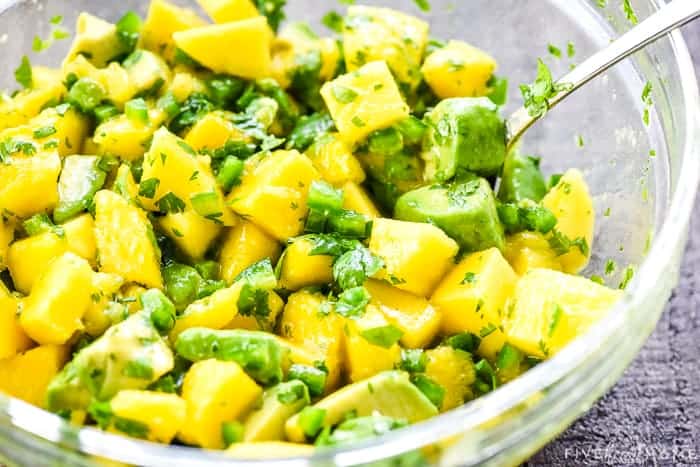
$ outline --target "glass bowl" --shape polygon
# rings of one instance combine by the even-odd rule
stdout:
[[[592,260],[584,275],[598,274],[615,288],[627,271],[635,271],[624,297],[607,318],[551,359],[535,367],[524,376],[475,401],[437,417],[350,448],[320,452],[312,457],[272,461],[232,461],[221,453],[176,446],[163,446],[113,435],[91,428],[79,429],[42,410],[0,395],[0,464],[36,466],[82,466],[121,463],[153,466],[276,465],[354,465],[386,459],[423,446],[438,465],[517,465],[566,428],[616,381],[653,329],[676,282],[700,172],[700,104],[696,80],[687,48],[679,32],[674,32],[576,93],[529,132],[522,146],[526,152],[543,156],[543,167],[550,173],[574,166],[583,169],[594,197],[598,217]],[[431,22],[433,37],[464,39],[492,53],[500,63],[498,74],[510,78],[511,102],[506,112],[521,104],[517,84],[534,79],[536,57],[545,57],[556,77],[630,27],[618,0],[610,0],[606,9],[597,8],[597,0],[542,0],[537,2],[510,0],[431,0],[432,12],[422,14],[411,0],[361,2],[395,7],[424,17]],[[33,62],[57,66],[67,50],[69,41],[58,42],[41,54],[30,54],[33,36],[48,37],[51,16],[64,15],[64,24],[72,26],[78,13],[84,10],[115,22],[128,8],[144,14],[149,2],[142,0],[0,0],[0,50],[7,66],[0,79],[0,88],[13,88],[12,70],[28,52]],[[288,0],[288,17],[310,21],[321,32],[320,19],[328,9],[343,7],[327,0]],[[641,122],[645,106],[640,97],[646,81],[652,84],[653,104],[648,127]],[[640,20],[660,7],[662,0],[637,0],[632,2]],[[608,258],[620,265],[614,275],[602,274]],[[565,51],[559,60],[546,52],[549,42]],[[567,57],[567,42],[575,44],[575,57]]]

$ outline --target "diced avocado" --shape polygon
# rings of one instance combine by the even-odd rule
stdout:
[[[392,430],[401,428],[406,426],[406,421],[380,415],[369,415],[371,416],[352,418],[345,421],[335,428],[329,436],[321,440],[318,444],[328,446],[346,445],[370,438],[382,435]]]
[[[59,199],[58,204],[54,211],[53,218],[56,223],[62,223],[83,211],[89,206],[95,193],[102,188],[107,174],[100,166],[101,158],[97,156],[69,156],[64,159],[63,169],[59,179],[58,189]]]
[[[120,38],[115,25],[88,13],[81,13],[76,24],[76,35],[70,50],[63,63],[68,63],[79,55],[83,55],[94,65],[100,68],[106,66],[108,62],[117,58],[128,52],[128,46]]]
[[[543,175],[539,168],[539,159],[522,155],[516,152],[512,152],[506,157],[503,168],[498,194],[498,199],[505,203],[516,203],[522,200],[527,199],[538,202],[543,198],[547,191],[546,183]]]
[[[485,177],[497,174],[503,164],[506,154],[505,122],[498,114],[498,107],[486,98],[453,98],[444,100],[425,116],[428,127],[425,139],[422,156],[426,163],[425,176],[426,180],[444,182],[466,170]]]
[[[274,337],[268,333],[258,331],[236,330],[213,330],[205,328],[190,328],[179,334],[175,344],[176,353],[186,359],[194,362],[213,358],[224,361],[236,361],[251,377],[264,384],[274,383],[282,380],[282,366],[286,353]]]
[[[417,222],[429,222],[439,227],[457,242],[464,251],[481,251],[494,246],[502,250],[505,245],[504,231],[498,216],[495,197],[486,179],[480,178],[447,186],[435,185],[419,188],[405,194],[396,202],[395,217],[401,220]]]
[[[388,417],[405,420],[409,423],[417,422],[431,417],[437,414],[437,409],[423,393],[410,382],[408,373],[401,371],[385,371],[365,380],[351,384],[333,393],[316,403],[313,407],[325,411],[323,426],[333,426],[341,422],[347,413],[356,413],[359,417],[367,416],[377,413]],[[299,423],[299,414],[286,421],[285,430],[288,439],[297,442],[303,442],[305,438],[304,432]]]
[[[167,86],[171,78],[171,72],[166,62],[159,56],[151,52],[145,50],[137,49],[128,56],[124,63],[124,67],[128,74],[130,83],[134,86],[139,95],[151,95],[156,93],[162,88]]]
[[[50,383],[47,390],[47,406],[49,410],[56,411],[66,409],[75,410],[87,408],[93,398],[100,400],[107,400],[123,389],[144,389],[174,367],[172,352],[153,325],[147,314],[139,312],[108,329],[103,336],[79,351],[76,355]]]
[[[397,200],[401,195],[422,185],[423,181],[423,164],[420,158],[404,151],[388,156],[384,156],[374,153],[359,155],[360,159],[370,176],[369,185],[377,202],[388,212],[392,211]]]
[[[270,441],[285,440],[285,422],[310,403],[308,390],[305,384],[298,380],[293,381],[281,383],[265,391],[261,408],[252,412],[244,421],[244,442]]]

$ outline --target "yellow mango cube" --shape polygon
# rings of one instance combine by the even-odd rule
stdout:
[[[51,210],[58,203],[58,177],[61,170],[61,161],[59,155],[55,152],[39,153],[30,157],[17,156],[10,158],[9,163],[0,164],[0,204],[4,214],[24,218],[39,213]]]
[[[182,315],[179,316],[170,334],[170,338],[171,342],[175,342],[179,334],[187,329],[194,327],[204,327],[214,329],[222,329],[235,318],[238,312],[238,301],[243,283],[238,282],[229,287],[218,290],[211,295],[196,301],[187,306]]]
[[[372,298],[372,303],[376,305],[388,321],[402,331],[401,344],[408,348],[425,348],[432,342],[440,329],[441,315],[425,298],[416,296],[392,286],[384,282],[375,280],[369,280],[364,284]]]
[[[356,183],[352,182],[348,182],[343,185],[343,208],[357,212],[373,219],[376,218],[381,217],[379,210],[365,189]]]
[[[465,257],[442,281],[431,297],[431,302],[442,314],[442,332],[446,334],[469,332],[482,338],[478,353],[489,358],[494,358],[506,339],[501,328],[507,300],[514,292],[518,277],[496,247],[487,250],[473,253]]]
[[[19,300],[14,297],[8,296],[0,297],[0,360],[13,357],[19,353],[29,349],[33,344],[32,340],[28,337],[21,326],[19,321],[18,310]]]
[[[93,272],[87,261],[71,253],[67,252],[51,262],[37,280],[26,302],[20,318],[20,322],[24,330],[32,339],[41,344],[64,344],[78,330],[83,328],[81,319],[91,303],[92,283],[92,276]]]
[[[44,144],[55,141],[58,154],[63,157],[73,154],[80,154],[88,131],[88,122],[87,118],[75,109],[71,107],[62,114],[58,112],[55,108],[48,108],[29,121],[28,126],[32,128],[33,138],[38,144]],[[51,129],[51,133],[46,136],[39,136],[40,131]]]
[[[504,253],[505,257],[518,275],[522,275],[531,269],[542,268],[557,270],[561,270],[561,264],[556,254],[551,248],[547,240],[542,234],[535,232],[522,232],[511,235],[506,238],[506,247]]]
[[[64,63],[70,61],[79,55],[85,55],[91,63],[100,68],[105,67],[109,61],[127,52],[127,47],[118,35],[116,26],[102,19],[85,12],[79,15],[77,20],[75,36],[69,52],[65,58]]]
[[[124,114],[119,115],[104,122],[97,127],[94,134],[93,140],[97,147],[100,155],[114,155],[125,161],[134,161],[143,156],[150,144],[155,131],[163,121],[162,112],[150,108],[149,113],[149,122],[145,123],[134,119],[130,119]]]
[[[162,210],[160,203],[165,196],[176,197],[181,205],[178,210],[193,209],[201,216],[227,226],[234,225],[236,220],[231,210],[226,206],[223,195],[212,172],[207,156],[197,156],[189,145],[163,127],[156,131],[149,151],[144,157],[140,197],[141,204],[148,210]],[[144,188],[149,182],[154,184],[150,193],[146,193]]]
[[[585,267],[588,262],[593,244],[593,239],[595,216],[595,212],[590,194],[582,173],[576,169],[570,169],[563,175],[558,183],[545,196],[542,201],[542,205],[550,210],[557,219],[556,230],[572,240],[581,239],[585,240],[585,247],[573,247],[566,253],[558,257],[564,272],[575,274]]]
[[[194,363],[185,376],[182,388],[182,397],[186,402],[187,406],[185,422],[180,431],[179,438],[188,443],[206,448],[224,448],[222,436],[222,423],[241,419],[253,406],[262,394],[262,390],[243,370],[237,363],[230,361],[219,361],[211,359]]]
[[[405,102],[386,62],[382,61],[375,61],[367,64],[353,72],[340,76],[332,81],[325,83],[321,89],[321,94],[328,108],[342,139],[349,144],[353,145],[361,141],[374,131],[388,127],[409,116],[409,107]]]
[[[444,47],[433,52],[426,58],[422,68],[422,72],[425,80],[436,95],[441,99],[457,97],[477,97],[486,95],[488,91],[487,83],[496,69],[496,62],[491,56],[479,49],[461,41],[452,40]]]
[[[0,216],[0,271],[6,269],[8,261],[8,254],[10,245],[14,239],[14,225],[8,220]]]
[[[342,58],[340,43],[334,38],[321,38],[319,42],[321,53],[321,57],[322,65],[319,74],[320,80],[327,81],[334,77],[339,66],[339,63]]]
[[[65,239],[51,232],[47,232],[19,240],[10,245],[7,258],[9,271],[17,290],[26,295],[30,293],[35,282],[51,261],[65,253],[68,247]]]
[[[195,123],[186,135],[185,140],[191,147],[197,151],[218,149],[222,147],[230,140],[239,141],[243,141],[247,139],[244,133],[234,125],[230,119],[231,115],[227,112],[215,111],[204,116]]]
[[[263,155],[249,160],[241,184],[232,190],[227,199],[233,210],[242,217],[254,223],[276,239],[284,241],[301,233],[308,210],[306,203],[310,186],[313,181],[319,180],[320,176],[309,159],[297,151],[277,151],[269,155]],[[276,213],[272,217],[269,213]]]
[[[95,235],[97,248],[99,255],[99,271],[121,275],[126,281],[133,282],[153,288],[162,288],[163,284],[160,269],[159,251],[151,225],[144,211],[113,192],[101,189],[94,197],[95,209]]]
[[[96,263],[96,244],[94,230],[94,221],[92,217],[89,213],[85,213],[61,225],[64,231],[67,245],[67,250],[87,260],[93,267]]]
[[[205,83],[191,70],[181,67],[176,67],[174,70],[174,75],[172,81],[166,91],[171,93],[178,102],[182,102],[195,93],[206,93],[207,89]]]
[[[528,355],[543,358],[553,356],[575,338],[585,333],[589,327],[605,316],[622,295],[622,291],[610,289],[585,278],[545,269],[533,269],[525,274],[518,282],[515,292],[507,308],[503,325],[507,341]]]
[[[253,18],[260,15],[256,7],[251,0],[197,0],[202,8],[212,19],[216,23],[224,23]]]
[[[253,223],[246,221],[242,221],[224,233],[219,254],[219,261],[221,265],[221,278],[230,284],[248,267],[266,258],[270,258],[272,264],[276,264],[281,252],[281,247],[277,240],[271,237]]]
[[[370,377],[380,372],[394,368],[401,358],[401,350],[397,342],[401,334],[396,332],[398,328],[391,325],[379,309],[373,305],[368,305],[363,315],[355,319],[346,319],[347,327],[345,342],[348,374],[351,382],[356,382]]]
[[[124,279],[120,276],[113,274],[102,273],[98,272],[93,274],[92,279],[92,287],[91,302],[82,319],[86,333],[94,337],[100,336],[113,324],[111,319],[105,312],[108,305],[115,297],[124,283]],[[137,302],[133,302],[128,305],[135,304],[139,306]]]
[[[63,367],[68,359],[70,352],[69,346],[47,345],[41,345],[16,356],[0,361],[0,391],[8,395],[25,401],[39,407],[46,407],[46,390],[50,382],[59,372]]]
[[[348,14],[344,21],[343,42],[347,71],[353,71],[374,60],[385,60],[398,80],[409,90],[415,89],[421,81],[420,66],[428,39],[429,25],[425,21],[393,9],[355,5],[348,7]]]
[[[326,391],[331,390],[336,387],[340,380],[343,357],[343,331],[344,321],[340,316],[333,314],[325,316],[319,313],[319,308],[325,299],[323,295],[303,290],[289,296],[279,327],[281,336],[300,346],[313,355],[317,361],[323,361],[329,371],[326,384]]]
[[[471,355],[463,351],[454,349],[448,346],[440,346],[436,348],[426,351],[427,363],[425,373],[428,377],[440,385],[446,391],[439,411],[443,412],[459,406],[473,398],[471,386],[475,381],[476,377]]]
[[[384,267],[377,278],[387,280],[398,288],[426,298],[434,289],[437,284],[452,265],[459,248],[456,242],[450,238],[440,229],[430,224],[400,221],[391,219],[380,218],[374,220],[369,246],[370,251],[381,258],[384,262]]]
[[[159,218],[159,224],[163,233],[169,237],[175,243],[177,247],[189,257],[194,260],[199,260],[203,258],[207,250],[212,243],[218,236],[222,228],[220,224],[205,218],[193,211],[189,210],[181,213],[171,213]]]
[[[175,52],[175,45],[172,37],[173,33],[205,25],[205,21],[190,9],[179,7],[164,0],[152,0],[149,9],[146,19],[144,21],[140,34],[139,47],[146,49],[159,54],[168,60],[172,62]]]
[[[365,180],[366,176],[357,158],[353,155],[350,147],[339,138],[337,134],[329,134],[317,139],[315,143],[305,152],[323,179],[335,186],[340,187],[349,182],[360,184]]]
[[[281,260],[282,264],[280,269],[279,286],[287,290],[295,291],[307,286],[328,284],[333,281],[332,269],[333,257],[324,255],[312,255],[310,254],[315,247],[314,241],[309,238],[301,237],[292,241],[287,248]]]
[[[0,99],[0,130],[18,126],[24,124],[37,115],[44,107],[53,102],[58,103],[66,93],[66,89],[59,71],[44,67],[32,66],[32,88],[21,91],[10,99]]]
[[[196,61],[217,73],[224,73],[249,79],[256,79],[269,77],[271,72],[271,64],[270,49],[272,37],[266,18],[262,15],[253,18],[221,24],[198,27],[184,31],[174,32],[173,37],[176,45]],[[233,55],[231,51],[238,51]]]
[[[187,407],[185,400],[175,394],[137,390],[123,390],[110,400],[110,409],[115,416],[140,423],[148,427],[147,440],[160,443],[169,444],[185,423]]]
[[[94,78],[104,86],[111,102],[120,109],[124,109],[124,104],[138,93],[138,89],[131,80],[128,72],[118,62],[111,62],[107,67],[97,70],[94,74]]]
[[[268,306],[269,312],[265,319],[261,320],[253,316],[245,316],[237,313],[232,320],[223,329],[241,329],[270,332],[274,332],[274,326],[277,321],[277,318],[283,310],[285,304],[281,297],[272,291],[268,291]]]

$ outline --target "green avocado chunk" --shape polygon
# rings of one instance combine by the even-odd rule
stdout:
[[[396,202],[395,217],[400,220],[431,223],[440,228],[458,243],[464,252],[479,251],[492,247],[503,249],[505,245],[504,231],[499,219],[495,197],[488,182],[483,177],[450,185],[434,185],[419,188],[405,194]]]
[[[97,156],[84,156],[69,156],[65,158],[63,168],[59,180],[58,188],[59,200],[53,214],[54,222],[62,223],[77,215],[89,207],[96,192],[104,185],[107,174],[100,166],[101,158]]]
[[[430,182],[445,182],[464,171],[472,172],[485,177],[496,175],[500,170],[506,155],[506,133],[504,120],[498,115],[498,107],[486,98],[454,98],[441,101],[425,118],[428,128],[424,140],[422,157],[425,161],[425,179]]]
[[[306,385],[298,379],[284,383],[280,383],[264,392],[262,406],[248,415],[244,422],[244,442],[272,441],[285,440],[284,426],[287,420],[310,403],[310,397]]]
[[[107,400],[123,389],[145,389],[174,367],[173,353],[152,323],[148,314],[143,312],[138,312],[107,330],[104,335],[78,352],[75,356],[50,383],[47,390],[47,405],[49,410],[56,411],[64,409],[75,410],[87,408],[93,398],[99,400]]]
[[[423,179],[423,164],[421,159],[405,150],[388,156],[384,156],[376,153],[369,153],[357,155],[370,176],[369,186],[376,200],[387,213],[392,211],[397,200],[401,195],[424,184]]]
[[[404,420],[409,423],[421,421],[436,415],[438,411],[426,396],[415,386],[410,381],[408,372],[392,370],[383,372],[361,381],[348,385],[329,395],[312,406],[312,408],[322,410],[324,414],[322,426],[331,427],[343,421],[348,414],[356,414],[359,418],[377,413],[391,418]],[[288,440],[295,442],[305,442],[304,430],[300,424],[300,418],[298,414],[286,421],[285,430]]]
[[[498,194],[498,198],[501,202],[508,203],[515,203],[527,199],[538,202],[544,197],[547,191],[546,183],[543,175],[539,168],[539,159],[512,152],[506,157],[503,168]]]

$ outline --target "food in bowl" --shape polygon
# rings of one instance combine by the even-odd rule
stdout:
[[[15,74],[25,88],[0,102],[0,278],[0,376],[0,390],[82,424],[160,443],[176,442],[245,456],[304,455],[318,446],[344,445],[424,420],[496,389],[557,352],[606,313],[621,294],[579,274],[588,262],[593,242],[594,210],[583,175],[575,168],[545,180],[537,158],[506,151],[504,123],[498,111],[505,101],[505,81],[495,76],[496,63],[487,53],[461,41],[431,41],[427,22],[397,10],[351,5],[346,16],[328,15],[326,23],[343,35],[323,39],[303,23],[280,25],[281,3],[240,0],[199,0],[214,23],[163,0],[154,0],[144,21],[129,12],[115,25],[87,13],[80,14],[72,46],[59,69],[32,66],[25,58]]]

